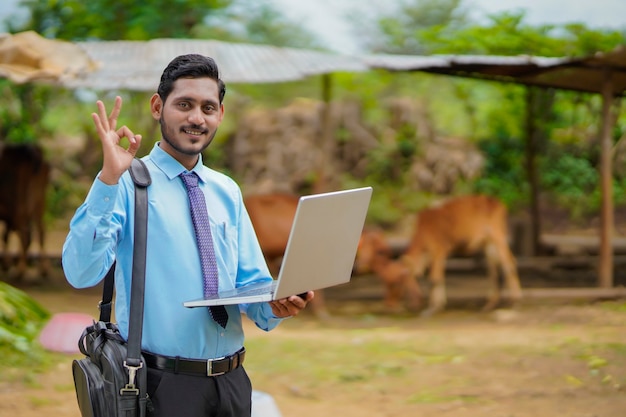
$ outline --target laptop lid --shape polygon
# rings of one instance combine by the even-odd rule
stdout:
[[[357,249],[367,213],[372,192],[372,187],[360,188],[306,196],[301,197],[296,212],[282,264],[279,273],[275,299],[282,298],[312,290],[325,288],[349,282],[352,272]]]
[[[262,295],[258,294],[248,297],[236,294],[247,287],[238,288],[210,298],[190,301],[183,303],[188,307],[270,301],[314,290],[325,288],[346,283],[350,281],[358,244],[363,228],[372,194],[372,187],[359,188],[304,196],[300,197],[280,270],[276,281],[271,283],[275,289],[267,288],[268,294]]]

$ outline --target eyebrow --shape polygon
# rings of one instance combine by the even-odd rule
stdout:
[[[195,98],[187,96],[183,96],[179,97],[174,97],[172,100],[176,102],[185,101],[196,103],[198,103],[198,102],[202,105],[208,105],[206,104],[217,106],[219,105],[219,101],[210,99],[205,99],[199,100]]]

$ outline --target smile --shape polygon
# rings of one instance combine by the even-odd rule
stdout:
[[[202,135],[205,132],[203,131],[193,130],[187,129],[183,129],[184,132],[191,135],[198,136]]]

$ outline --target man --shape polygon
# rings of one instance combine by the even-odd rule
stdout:
[[[240,312],[244,314],[263,330],[270,331],[284,318],[297,315],[315,295],[311,291],[303,298],[295,295],[278,301],[226,307],[227,323],[221,326],[208,308],[184,308],[182,302],[203,297],[203,267],[186,187],[181,174],[195,173],[207,206],[220,290],[272,279],[244,205],[240,189],[232,179],[203,165],[201,153],[209,146],[223,118],[225,86],[213,59],[195,54],[178,56],[165,68],[157,91],[150,100],[152,116],[160,122],[162,138],[143,159],[150,172],[152,183],[148,188],[149,197],[144,322],[142,347],[148,367],[148,391],[152,404],[154,417],[193,416],[250,416],[252,385],[241,363],[244,338]],[[133,248],[134,185],[127,171],[140,146],[141,136],[133,133],[127,126],[116,127],[123,100],[118,96],[109,116],[102,101],[97,101],[98,110],[92,117],[102,144],[104,158],[102,168],[83,204],[78,208],[70,223],[70,231],[64,243],[62,261],[68,283],[78,288],[93,286],[101,280],[116,260],[116,318],[122,334],[127,339]],[[221,375],[206,375],[207,360],[227,358],[219,362],[234,365]],[[195,369],[199,363],[202,372],[185,372],[180,369]],[[177,369],[159,364],[177,363]],[[121,146],[124,137],[129,146]]]

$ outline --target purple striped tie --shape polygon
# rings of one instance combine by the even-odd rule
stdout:
[[[204,282],[204,297],[218,293],[218,273],[206,202],[202,191],[198,186],[198,176],[193,172],[189,173],[182,173],[181,178],[187,189],[190,203],[190,209],[199,251]],[[225,329],[228,319],[228,314],[224,306],[210,306],[209,310],[213,319]]]

